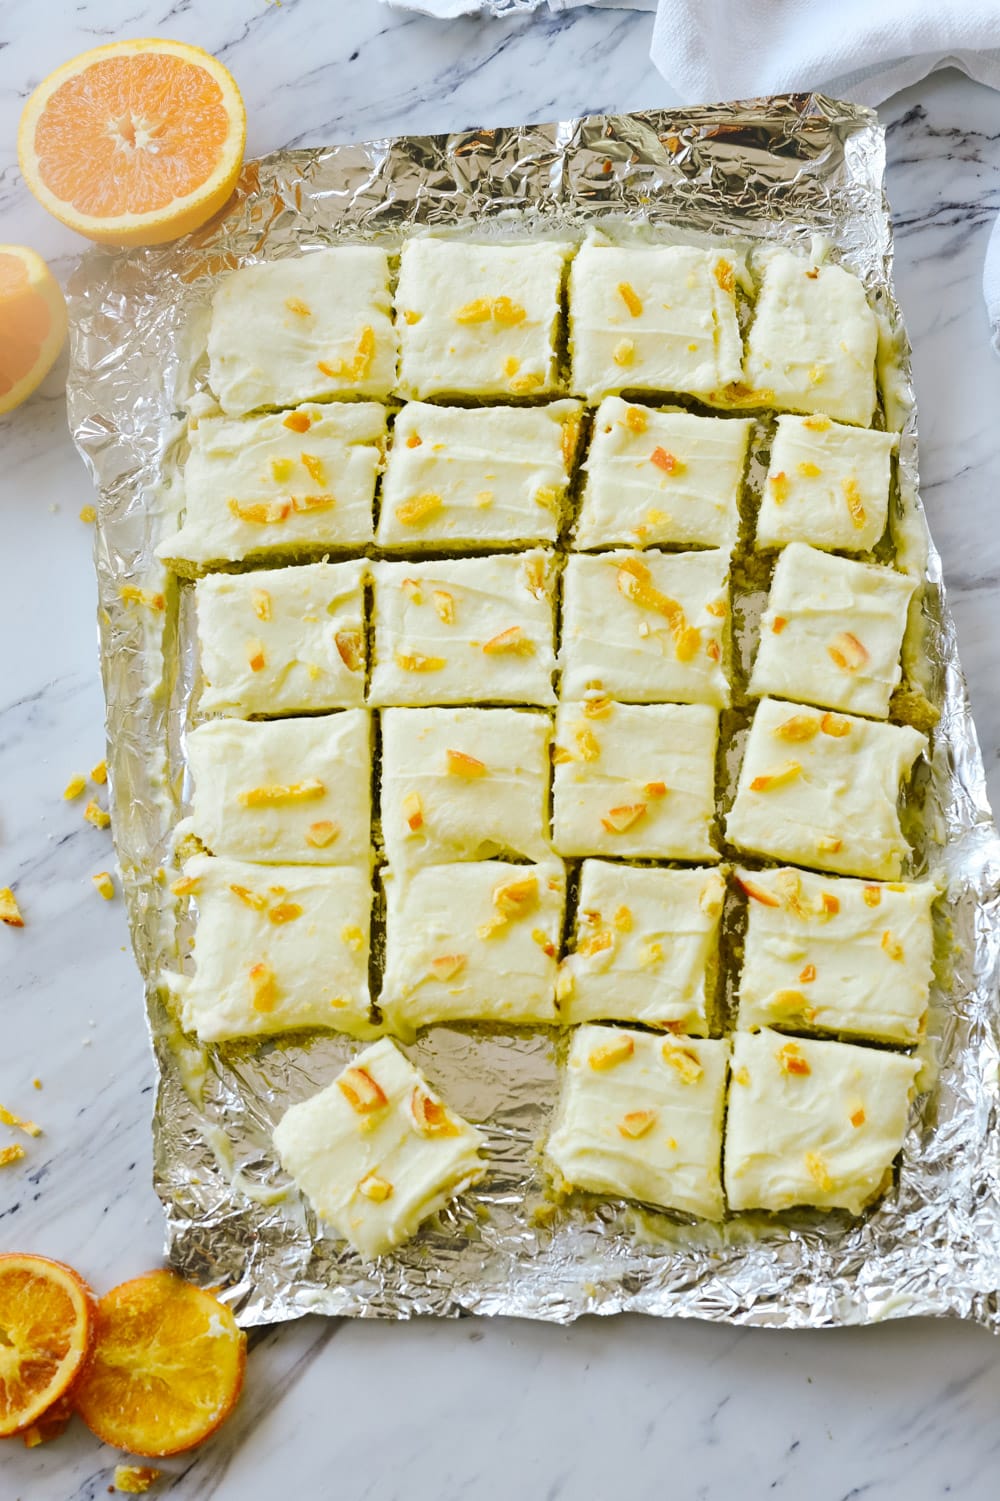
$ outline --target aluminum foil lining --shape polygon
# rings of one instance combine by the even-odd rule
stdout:
[[[949,1312],[1000,1328],[997,963],[1000,853],[939,565],[917,498],[916,432],[906,339],[892,289],[890,227],[883,193],[884,135],[870,111],[813,94],[736,104],[284,152],[247,164],[229,209],[197,234],[173,246],[86,256],[71,285],[72,363],[68,387],[71,430],[100,490],[96,550],[115,838],[160,1078],[154,1117],[156,1187],[165,1207],[168,1255],[182,1274],[219,1284],[245,1326],[315,1312],[398,1318],[419,1314],[498,1313],[559,1321],[622,1310],[782,1327],[822,1327]],[[705,236],[806,247],[817,234],[863,278],[884,322],[883,394],[889,423],[903,429],[893,524],[903,560],[924,576],[921,635],[907,663],[941,711],[931,768],[921,783],[922,822],[913,875],[929,869],[944,883],[948,947],[932,1006],[926,1075],[933,1081],[914,1113],[894,1190],[864,1218],[803,1213],[707,1226],[604,1201],[552,1210],[538,1153],[557,1094],[553,1035],[435,1027],[408,1051],[461,1113],[486,1126],[492,1162],[490,1176],[397,1255],[367,1266],[316,1223],[275,1162],[269,1131],[288,1105],[323,1086],[354,1050],[348,1041],[323,1034],[201,1051],[179,1033],[155,981],[176,952],[175,913],[161,873],[184,798],[183,732],[192,670],[182,595],[156,567],[152,552],[171,506],[171,467],[198,372],[198,330],[218,277],[244,261],[286,255],[345,239],[399,238],[417,225],[484,234],[579,231],[599,220],[688,239]],[[144,602],[162,590],[166,609]]]

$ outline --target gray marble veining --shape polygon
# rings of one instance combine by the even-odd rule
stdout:
[[[818,1501],[993,1497],[1000,1474],[1000,1348],[978,1329],[918,1322],[865,1331],[788,1335],[626,1318],[555,1328],[506,1321],[394,1325],[310,1320],[255,1335],[245,1396],[236,1416],[200,1453],[164,1462],[163,1492],[193,1500],[260,1501],[275,1494],[391,1501],[570,1497],[585,1500],[781,1495]],[[28,927],[0,932],[0,1001],[5,1017],[0,1100],[39,1119],[46,1132],[0,1180],[0,1250],[30,1248],[72,1260],[102,1290],[160,1259],[160,1213],[150,1185],[151,1062],[120,902],[102,903],[88,877],[113,863],[110,838],[82,821],[83,801],[64,802],[64,784],[103,754],[89,529],[77,519],[90,485],[66,433],[60,366],[31,404],[1,423],[0,527],[0,884],[16,884]],[[249,150],[655,106],[672,98],[648,63],[649,15],[589,9],[510,20],[436,23],[365,0],[162,0],[8,1],[0,6],[0,206],[5,241],[32,243],[65,274],[82,244],[35,205],[19,179],[13,145],[19,111],[32,84],[71,53],[121,35],[171,35],[215,50],[236,73],[250,108]],[[1000,466],[1000,363],[991,352],[979,285],[985,243],[1000,200],[1000,97],[948,74],[892,99],[882,112],[889,126],[889,189],[896,219],[898,288],[915,349],[925,503],[944,562],[993,795],[1000,798],[1000,697],[995,670],[1000,588],[1000,521],[994,476]],[[0,1495],[25,1501],[90,1501],[106,1492],[116,1457],[76,1424],[57,1443],[29,1452],[12,1443],[0,1451]]]

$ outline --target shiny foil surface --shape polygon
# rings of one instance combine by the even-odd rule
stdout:
[[[245,1326],[316,1312],[374,1317],[493,1312],[558,1321],[623,1310],[790,1328],[857,1324],[910,1315],[951,1313],[1000,1328],[1000,1156],[998,1152],[998,842],[937,557],[917,498],[916,431],[906,340],[893,294],[882,132],[871,112],[816,95],[800,95],[738,104],[279,153],[246,165],[235,199],[209,226],[177,244],[129,252],[90,251],[71,283],[72,343],[69,401],[71,431],[100,491],[96,551],[114,831],[160,1079],[154,1117],[156,1187],[165,1208],[168,1256],[180,1272],[203,1283],[219,1284]],[[900,562],[925,580],[920,620],[904,651],[907,674],[941,711],[931,758],[908,801],[917,846],[910,876],[931,872],[945,887],[921,1096],[915,1103],[895,1185],[863,1218],[806,1212],[732,1219],[716,1227],[605,1200],[550,1200],[540,1152],[557,1094],[559,1033],[434,1027],[406,1050],[458,1112],[483,1126],[489,1140],[490,1174],[397,1254],[367,1265],[317,1223],[275,1160],[269,1132],[289,1104],[321,1089],[356,1049],[348,1039],[317,1033],[203,1049],[180,1033],[157,979],[178,958],[178,910],[169,889],[172,829],[185,810],[184,738],[192,681],[190,591],[161,570],[152,552],[178,506],[175,474],[188,410],[204,383],[204,315],[219,277],[240,264],[348,240],[399,239],[420,226],[485,236],[581,232],[598,221],[660,235],[808,247],[817,236],[863,278],[884,325],[879,367],[887,425],[903,429],[891,524]],[[751,589],[737,609],[737,655],[747,659],[761,600]],[[740,737],[727,757],[734,774]]]

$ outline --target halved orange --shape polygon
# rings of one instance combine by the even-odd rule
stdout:
[[[174,239],[200,226],[227,201],[239,173],[245,144],[246,115],[239,89],[227,69],[201,48],[169,40],[142,39],[114,43],[87,51],[55,70],[32,93],[21,116],[17,150],[25,182],[44,207],[68,226],[97,241],[120,245],[151,245]]]
[[[67,324],[66,306],[61,288],[43,259],[26,246],[0,244],[0,415],[21,404],[37,388],[56,360],[65,339]]]
[[[211,1293],[200,1289],[167,1270],[156,1270],[117,1286],[98,1302],[93,1350],[74,1393],[77,1410],[94,1433],[106,1443],[145,1457],[167,1456],[193,1447],[214,1432],[234,1408],[242,1388],[247,1343],[230,1310]]]
[[[30,1427],[65,1393],[79,1373],[89,1351],[93,1330],[94,1297],[88,1286],[68,1265],[39,1256],[26,1254],[0,1254],[0,1437],[6,1437]]]

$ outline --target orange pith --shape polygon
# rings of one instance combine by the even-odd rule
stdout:
[[[116,43],[87,52],[60,67],[37,87],[25,107],[19,132],[19,156],[26,183],[47,209],[77,231],[110,244],[152,244],[178,237],[205,222],[228,198],[240,169],[245,138],[245,112],[236,84],[226,69],[202,49],[179,43],[153,39]]]
[[[27,247],[0,245],[0,414],[8,411],[22,402],[40,383],[56,359],[64,341],[67,319],[64,299],[60,288],[43,260]]]
[[[182,1452],[207,1438],[233,1410],[242,1386],[246,1352],[245,1339],[230,1311],[213,1296],[165,1270],[152,1272],[116,1287],[101,1299],[96,1311],[94,1348],[73,1395],[78,1412],[101,1440],[141,1456],[156,1457]]]
[[[0,1437],[6,1437],[32,1425],[66,1392],[78,1374],[87,1355],[93,1331],[93,1295],[85,1283],[69,1267],[41,1256],[12,1254],[0,1256]]]

